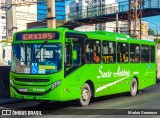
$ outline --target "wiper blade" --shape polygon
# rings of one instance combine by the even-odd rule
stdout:
[[[21,46],[23,49],[25,53],[26,51],[26,47],[24,46],[26,46],[22,40],[21,42]],[[28,52],[27,51],[27,56],[29,56]]]

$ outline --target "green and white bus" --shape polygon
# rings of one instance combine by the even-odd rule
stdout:
[[[82,32],[66,29],[68,28],[59,28],[55,29],[47,28],[43,28],[41,29],[37,29],[27,30],[15,33],[13,38],[12,51],[11,69],[10,76],[10,93],[11,97],[16,98],[35,100],[42,101],[61,101],[76,100],[83,106],[88,105],[92,97],[96,97],[109,95],[119,93],[125,92],[129,92],[131,96],[135,96],[138,91],[155,84],[156,82],[156,73],[155,50],[155,43],[150,41],[134,39],[124,34],[114,33],[101,31],[89,32]]]

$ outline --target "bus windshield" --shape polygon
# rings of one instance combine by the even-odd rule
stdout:
[[[60,44],[49,44],[45,43],[43,44],[36,44],[22,45],[24,44],[18,45],[13,45],[12,50],[12,56],[11,71],[16,73],[33,74],[49,74],[60,71],[62,64],[62,45]]]

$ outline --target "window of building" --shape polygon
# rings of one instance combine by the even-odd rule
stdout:
[[[145,62],[143,63],[148,62],[149,62],[149,46],[147,45],[141,45],[141,62]]]
[[[140,46],[136,44],[130,44],[130,62],[132,62],[136,63],[140,62]]]
[[[5,19],[5,16],[1,16],[2,19]]]
[[[151,62],[155,62],[155,46],[151,46],[150,51],[151,49],[150,54],[151,52],[150,56],[151,54]]]
[[[124,43],[118,42],[117,45],[117,62],[129,62],[129,58],[128,47],[128,43]]]
[[[107,41],[103,41],[102,46],[102,52],[103,62],[107,63],[111,63],[116,61],[116,51],[115,46],[116,48],[116,43],[115,42]]]
[[[2,36],[2,39],[6,39],[6,36]]]
[[[100,53],[101,50],[100,45],[100,41],[96,40],[87,40],[85,45],[86,59],[87,63],[100,63],[101,59],[101,51]]]
[[[6,26],[4,26],[2,27],[3,31],[6,31]]]

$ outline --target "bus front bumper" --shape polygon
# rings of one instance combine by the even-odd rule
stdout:
[[[36,86],[27,86],[15,85],[14,88],[11,84],[10,87],[10,96],[13,98],[27,99],[30,100],[46,100],[59,101],[63,101],[63,94],[61,86],[55,87],[57,88],[51,89],[50,85],[49,87],[47,87],[45,85],[44,90],[41,86],[41,88]],[[39,90],[43,91],[45,92],[36,92]],[[25,90],[31,90],[33,91],[29,91],[29,92]]]

